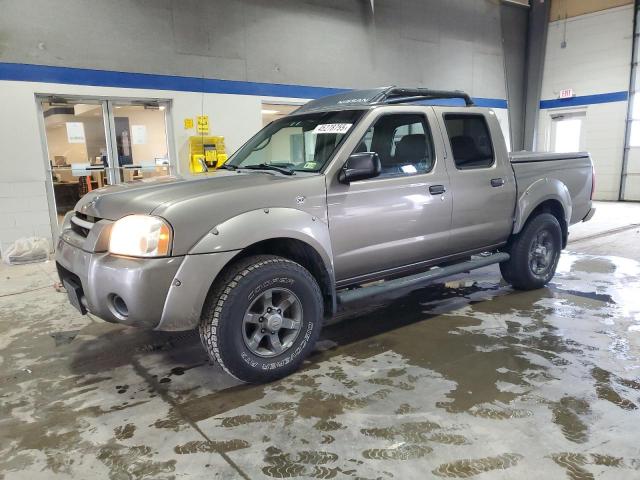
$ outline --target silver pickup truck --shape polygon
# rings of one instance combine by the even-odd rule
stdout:
[[[205,178],[167,180],[102,188],[85,196],[65,218],[55,254],[59,275],[75,308],[114,323],[170,331],[199,328],[204,349],[230,374],[246,382],[266,382],[292,373],[312,350],[323,323],[343,304],[367,300],[394,290],[417,288],[443,277],[498,263],[504,279],[517,289],[539,289],[553,278],[561,250],[567,245],[568,225],[590,219],[594,177],[591,159],[587,153],[558,154],[508,153],[495,112],[475,106],[467,93],[388,87],[345,93],[312,101],[261,130],[234,154],[223,167]],[[464,106],[433,106],[434,101],[459,102]]]

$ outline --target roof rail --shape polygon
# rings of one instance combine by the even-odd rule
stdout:
[[[462,99],[467,106],[473,106],[474,102],[467,93],[460,91],[433,90],[426,88],[404,88],[393,86],[364,90],[352,90],[316,99],[303,105],[292,114],[298,114],[317,111],[328,111],[332,110],[359,107],[367,107],[384,104],[394,104],[443,99]]]
[[[389,104],[406,103],[425,100],[448,99],[461,99],[465,101],[466,106],[473,106],[474,102],[468,94],[462,91],[457,91],[433,90],[426,88],[403,88],[402,87],[389,87],[381,92],[376,98],[372,99],[372,103]]]

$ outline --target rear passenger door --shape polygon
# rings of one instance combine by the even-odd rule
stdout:
[[[359,133],[354,132],[354,144],[335,167],[341,169],[349,154],[356,152],[376,152],[380,157],[382,168],[381,176],[344,185],[337,180],[337,169],[328,178],[328,210],[336,277],[339,282],[348,283],[355,280],[364,280],[381,272],[392,271],[444,255],[447,249],[451,216],[451,198],[449,194],[449,184],[441,142],[434,143],[430,124],[436,126],[436,134],[439,134],[433,110],[397,107],[394,111],[377,112],[368,118]]]
[[[452,192],[452,223],[450,244],[453,252],[459,253],[496,245],[505,242],[511,232],[515,205],[516,188],[513,173],[498,121],[493,112],[470,108],[450,109],[437,108],[437,111],[447,150],[447,161]]]

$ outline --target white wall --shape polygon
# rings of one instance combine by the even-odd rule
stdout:
[[[552,22],[549,27],[541,96],[543,100],[556,99],[561,89],[572,88],[578,96],[627,91],[629,86],[633,22],[633,5],[570,18],[566,21]],[[583,148],[592,154],[596,175],[596,187],[595,198],[601,200],[618,200],[624,144],[625,121],[628,102],[619,101],[568,108],[541,109],[540,114],[537,141],[538,150],[545,151],[550,149],[551,114],[584,110],[586,116],[583,126],[585,132]],[[566,37],[566,49],[560,46]]]
[[[55,213],[52,202],[48,202],[46,184],[49,180],[46,167],[47,161],[42,146],[39,118],[35,94],[82,95],[93,97],[117,97],[172,100],[171,115],[174,138],[170,140],[169,148],[177,159],[178,173],[189,176],[188,155],[188,137],[195,134],[195,130],[185,130],[183,124],[184,118],[194,118],[202,113],[209,115],[211,133],[224,136],[228,152],[232,152],[240,146],[262,126],[260,97],[254,96],[211,94],[168,91],[68,85],[43,83],[0,81],[0,202],[0,252],[18,238],[26,236],[38,236],[52,240],[51,221],[55,222]]]

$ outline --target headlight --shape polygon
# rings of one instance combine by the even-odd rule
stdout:
[[[170,252],[171,240],[171,228],[168,223],[159,217],[140,215],[131,215],[122,218],[114,223],[111,230],[109,246],[109,252],[111,253],[129,256],[144,257],[151,257],[168,256]]]

